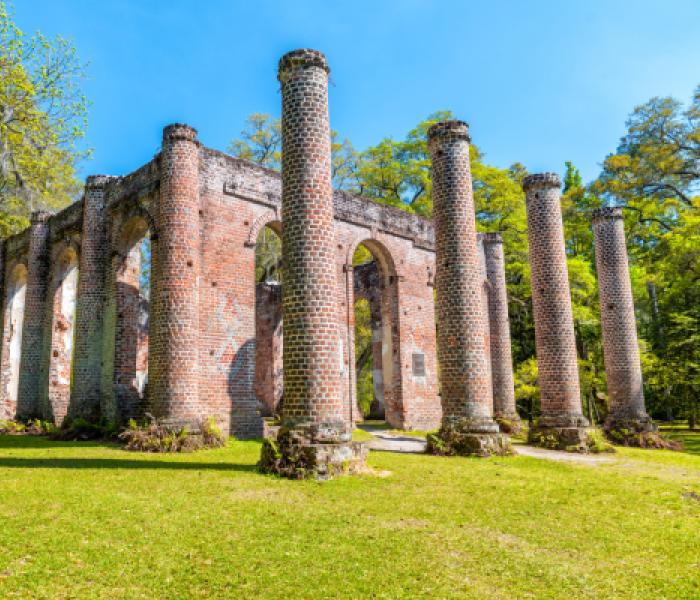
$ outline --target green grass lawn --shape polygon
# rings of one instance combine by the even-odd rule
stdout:
[[[186,455],[146,455],[126,452],[110,445],[50,442],[42,438],[0,437],[0,598],[191,598],[446,597],[469,598],[696,598],[700,596],[700,455],[621,449],[610,463],[593,466],[561,463],[524,457],[476,459],[371,453],[370,463],[381,475],[346,478],[323,483],[289,481],[258,474],[254,467],[261,446],[256,442],[231,442],[227,448]]]

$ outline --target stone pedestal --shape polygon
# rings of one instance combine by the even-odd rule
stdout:
[[[264,439],[259,466],[261,472],[275,474],[294,479],[311,479],[326,480],[341,475],[362,473],[367,471],[366,461],[368,453],[367,443],[350,441],[350,434],[347,441],[335,441],[337,436],[325,437],[324,432],[312,427],[301,429],[292,429],[281,427],[276,436]]]
[[[509,436],[500,432],[497,422],[474,419],[461,419],[461,420],[444,422],[438,432],[428,436],[427,452],[431,454],[449,456],[455,455],[484,457],[493,456],[505,456],[513,454],[512,448]]]
[[[589,436],[592,430],[587,419],[578,417],[552,417],[542,416],[533,424],[528,433],[528,442],[534,444],[554,449],[582,452],[587,452]]]

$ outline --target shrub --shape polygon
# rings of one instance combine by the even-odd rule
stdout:
[[[23,434],[25,429],[25,425],[19,422],[12,420],[0,420],[0,435],[18,435]]]
[[[216,423],[214,418],[210,417],[201,422],[197,430],[191,432],[188,426],[178,426],[160,422],[153,415],[147,415],[149,421],[143,424],[139,424],[132,419],[126,428],[118,435],[119,439],[125,442],[124,448],[131,451],[152,452],[189,452],[205,448],[213,448],[225,446],[226,438]]]
[[[7,435],[25,435],[34,436],[49,435],[56,431],[56,426],[51,422],[38,419],[31,419],[25,423],[14,420],[0,420],[0,434]]]
[[[622,427],[612,428],[606,429],[606,434],[611,441],[618,445],[629,447],[636,447],[650,449],[666,449],[674,451],[683,451],[683,447],[682,443],[677,441],[668,439],[655,431],[645,431],[641,432]]]
[[[588,452],[594,453],[615,452],[614,447],[605,438],[604,434],[598,429],[593,429],[588,432],[586,443]]]
[[[106,422],[93,422],[83,418],[77,418],[70,421],[65,421],[61,428],[54,427],[52,431],[48,432],[50,439],[57,441],[90,441],[114,438],[116,433],[116,429],[114,425]]]

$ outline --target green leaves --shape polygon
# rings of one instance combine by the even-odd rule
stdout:
[[[72,44],[59,36],[51,41],[38,32],[29,38],[15,25],[4,3],[0,3],[0,234],[6,235],[19,231],[28,224],[27,217],[33,210],[61,208],[76,198],[80,191],[80,185],[75,176],[75,163],[89,155],[89,151],[80,151],[76,146],[86,131],[87,101],[79,88],[86,67],[79,60]]]

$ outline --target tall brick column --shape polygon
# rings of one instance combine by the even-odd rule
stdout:
[[[40,392],[42,388],[41,379],[45,375],[42,371],[44,343],[43,342],[46,294],[48,281],[49,253],[48,245],[49,225],[48,221],[50,214],[44,211],[37,211],[31,214],[31,225],[29,231],[29,237],[27,281],[23,327],[18,391],[17,418],[24,419],[43,416],[40,412]]]
[[[561,448],[585,448],[589,423],[582,413],[575,339],[560,201],[560,179],[554,172],[526,176],[522,183],[526,196],[529,247],[532,285],[532,294],[541,407],[541,416],[530,432],[530,440],[537,442],[550,435],[556,439]]]
[[[482,237],[484,251],[486,275],[488,284],[488,316],[490,332],[490,347],[492,382],[494,415],[502,430],[508,433],[520,431],[520,418],[516,409],[512,361],[510,327],[508,312],[508,303],[503,245],[501,233],[484,233]]]
[[[96,421],[100,416],[101,395],[100,391],[102,372],[102,334],[105,293],[105,271],[108,260],[107,251],[105,205],[105,187],[112,178],[105,175],[95,175],[87,177],[83,201],[83,222],[81,234],[81,248],[79,260],[79,276],[77,294],[75,325],[75,342],[73,362],[73,386],[67,419],[83,418]]]
[[[443,418],[441,430],[429,440],[429,449],[434,453],[487,455],[508,453],[510,448],[508,437],[499,433],[499,427],[493,419],[492,391],[486,350],[487,316],[482,296],[483,282],[476,232],[469,157],[470,138],[467,124],[461,121],[448,121],[435,124],[428,130],[428,142],[432,162],[433,210],[436,243],[437,353],[440,366]]]
[[[160,193],[157,210],[155,243],[157,254],[152,292],[151,317],[152,331],[149,341],[149,400],[155,415],[172,424],[196,424],[209,415],[203,414],[199,401],[199,294],[200,250],[199,144],[196,130],[186,124],[173,124],[164,128],[160,167]]]
[[[595,210],[592,215],[599,293],[605,366],[609,403],[609,412],[605,425],[606,431],[637,433],[654,430],[653,424],[645,409],[643,386],[632,291],[629,270],[622,209],[609,207]]]
[[[312,476],[326,478],[347,469],[361,468],[366,452],[365,446],[351,443],[350,411],[343,404],[341,387],[340,342],[338,327],[337,278],[336,274],[330,134],[327,93],[329,68],[323,53],[309,49],[299,49],[285,55],[280,59],[278,76],[282,93],[282,182],[283,324],[284,346],[283,365],[284,391],[283,420],[278,439],[280,456],[271,442],[263,447],[261,468],[292,477]]]

